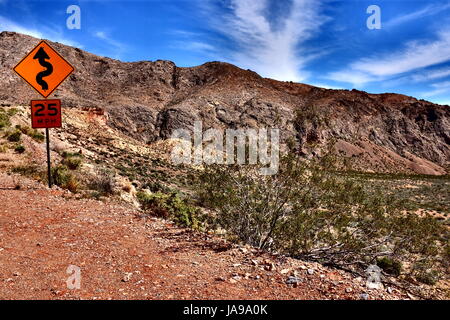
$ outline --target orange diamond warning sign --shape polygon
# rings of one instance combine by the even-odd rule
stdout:
[[[14,70],[21,77],[45,98],[46,98],[75,70],[70,64],[49,45],[45,41],[41,41],[35,48],[18,63]]]

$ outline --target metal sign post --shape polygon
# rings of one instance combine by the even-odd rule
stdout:
[[[46,128],[46,138],[47,156],[47,161],[48,179],[48,184],[49,188],[52,188],[52,184],[51,167],[50,148],[50,141],[49,132],[49,128]]]

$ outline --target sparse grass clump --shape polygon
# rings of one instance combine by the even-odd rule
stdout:
[[[10,124],[9,115],[2,109],[0,109],[0,129],[6,128],[10,126]]]
[[[384,257],[377,260],[377,265],[385,272],[391,275],[398,276],[401,274],[402,270],[402,263],[389,257]]]
[[[73,175],[65,165],[60,164],[55,167],[54,166],[51,170],[52,179],[53,183],[65,189],[67,189],[72,192],[76,192],[77,191],[79,187],[79,183],[75,176]]]
[[[22,145],[17,145],[14,150],[18,153],[21,154],[25,152],[25,147]]]
[[[90,180],[87,184],[89,189],[98,192],[99,196],[105,196],[114,194],[114,189],[115,185],[114,176],[112,172],[108,170],[104,169],[97,169],[94,175],[90,179]]]
[[[40,166],[35,164],[31,164],[27,165],[23,165],[17,166],[11,169],[12,172],[40,181],[46,181],[47,179],[47,174],[43,167]]]
[[[20,130],[16,129],[7,135],[7,140],[11,142],[20,142],[22,133]]]
[[[76,170],[80,167],[82,163],[82,159],[79,157],[66,157],[68,158],[64,158],[61,163],[66,166],[71,170]]]
[[[158,217],[169,218],[179,225],[196,229],[202,228],[202,224],[203,218],[199,209],[189,203],[187,199],[183,199],[176,193],[167,194],[159,192],[150,194],[143,192],[138,192],[137,197],[144,211],[148,212],[152,215]]]
[[[40,132],[36,129],[33,129],[27,126],[16,125],[16,129],[20,130],[22,133],[26,135],[31,137],[34,140],[38,142],[42,142],[45,140],[45,136]]]

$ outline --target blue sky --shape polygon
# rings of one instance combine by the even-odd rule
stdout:
[[[443,104],[450,104],[450,0],[339,0],[121,0],[61,0],[57,1],[33,0],[0,0],[0,30],[15,31],[75,46],[96,54],[126,61],[167,59],[174,61],[179,66],[194,66],[209,61],[226,61],[257,72],[265,77],[307,83],[328,88],[359,89],[374,93],[391,92],[401,93]],[[81,8],[81,30],[70,30],[66,27],[67,7],[74,4]],[[369,5],[378,5],[381,10],[381,29],[370,30],[365,23],[370,15],[366,12]]]

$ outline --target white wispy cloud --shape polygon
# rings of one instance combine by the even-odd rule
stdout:
[[[20,33],[28,35],[33,37],[40,38],[44,38],[43,34],[39,31],[35,29],[22,26],[2,16],[0,16],[0,31],[11,31]]]
[[[427,98],[436,96],[444,94],[448,94],[450,91],[450,81],[445,81],[443,82],[442,82],[431,84],[432,90],[425,92],[422,93],[421,96]]]
[[[413,41],[406,44],[404,48],[385,55],[379,55],[368,58],[363,58],[350,64],[347,68],[328,74],[326,78],[338,81],[351,83],[359,85],[373,81],[381,81],[391,77],[450,61],[450,29],[439,31],[436,35],[436,40],[428,41]],[[440,75],[435,73],[435,77]]]
[[[123,43],[114,39],[110,36],[108,32],[99,30],[92,33],[93,36],[103,41],[106,45],[110,47],[110,51],[112,51],[112,57],[116,59],[120,59],[126,49],[126,45]]]
[[[422,82],[432,80],[434,80],[450,76],[450,68],[440,68],[442,69],[430,70],[426,70],[422,72],[418,72],[418,73],[411,76],[410,79],[415,82]]]
[[[419,10],[406,14],[396,17],[390,20],[383,24],[383,28],[389,28],[408,22],[412,21],[429,16],[435,15],[448,9],[450,9],[450,2],[444,2],[446,3],[435,4],[429,5]]]
[[[34,28],[26,27],[7,18],[0,16],[0,31],[11,31],[16,32],[34,37],[40,39],[47,39],[56,42],[71,46],[82,48],[83,46],[79,43],[75,41],[68,39],[63,36],[62,32],[55,29],[51,30],[47,28],[40,31]]]
[[[210,12],[209,23],[211,27],[236,44],[230,49],[228,61],[237,65],[254,70],[263,76],[286,81],[302,81],[309,75],[304,69],[307,62],[318,55],[305,49],[302,45],[316,34],[327,19],[320,14],[321,6],[321,0],[292,0],[280,22],[276,24],[268,18],[267,13],[269,4],[269,0],[228,0],[229,13]]]

